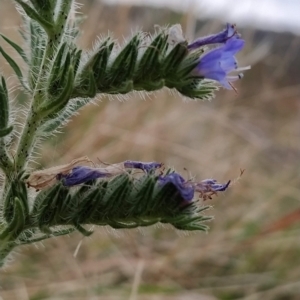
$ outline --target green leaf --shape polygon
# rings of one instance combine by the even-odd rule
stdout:
[[[14,48],[27,64],[28,64],[28,60],[25,52],[21,47],[6,37],[2,34],[0,34],[4,40],[8,43]]]
[[[8,93],[5,80],[3,76],[1,79],[0,88],[0,132],[3,130],[3,133],[1,133],[7,135],[5,133],[8,129],[7,127],[9,119],[9,102]],[[0,133],[0,137],[2,136],[4,136]]]
[[[38,75],[40,71],[41,66],[43,59],[44,54],[46,47],[46,42],[47,36],[44,31],[41,27],[36,21],[32,20],[30,20],[29,28],[30,30],[29,39],[27,43],[30,49],[30,61],[29,65],[30,67],[28,75],[29,81],[29,85],[33,91],[36,87]]]
[[[49,22],[38,14],[34,9],[24,2],[20,0],[14,0],[21,5],[27,15],[32,19],[38,22],[44,29],[48,35],[51,35],[54,29],[54,28],[53,24]]]
[[[15,72],[20,81],[20,82],[25,89],[28,90],[29,90],[29,88],[26,83],[23,77],[21,70],[15,61],[4,51],[2,47],[0,47],[0,51],[9,64]]]

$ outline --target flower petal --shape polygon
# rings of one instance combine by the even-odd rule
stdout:
[[[232,37],[237,36],[237,32],[235,26],[228,23],[226,28],[222,31],[216,34],[211,35],[197,39],[188,45],[188,49],[190,50],[194,50],[199,48],[203,46],[211,44],[224,43],[229,39],[234,38]]]
[[[74,167],[70,173],[65,175],[66,174],[58,174],[56,179],[61,180],[61,181],[64,186],[72,186],[84,183],[88,181],[103,177],[107,177],[111,176],[111,174],[107,172],[101,172],[99,169],[82,166],[76,166],[78,167]]]
[[[159,183],[162,185],[169,184],[167,183],[172,183],[177,189],[180,194],[184,200],[189,201],[190,201],[193,199],[194,195],[194,189],[192,185],[185,181],[186,180],[177,173],[172,173],[162,177],[162,175],[159,179]]]

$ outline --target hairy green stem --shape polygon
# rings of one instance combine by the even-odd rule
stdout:
[[[48,32],[48,38],[42,61],[38,71],[38,75],[32,95],[31,101],[24,127],[19,139],[16,151],[14,164],[10,159],[5,149],[3,140],[0,141],[0,166],[5,172],[6,178],[10,178],[10,180],[5,180],[5,183],[3,191],[2,203],[6,203],[9,196],[8,192],[11,188],[12,184],[12,178],[14,178],[25,169],[28,163],[28,159],[31,155],[36,143],[37,131],[43,120],[43,116],[39,112],[39,108],[47,98],[45,94],[45,71],[53,59],[61,41],[65,33],[65,27],[72,4],[72,0],[61,1],[61,6],[57,16],[53,32]],[[6,258],[16,245],[15,239],[18,237],[21,232],[25,230],[26,224],[23,228],[19,228],[18,232],[0,237],[0,267],[2,267]],[[1,231],[4,233],[10,225],[7,223],[7,228]],[[30,225],[26,227],[31,227]]]
[[[9,255],[16,245],[17,244],[13,241],[9,240],[1,240],[0,247],[0,268],[3,267],[5,261],[8,255]]]
[[[7,153],[3,139],[0,139],[0,167],[4,172],[7,177],[12,171],[13,169],[13,163]]]

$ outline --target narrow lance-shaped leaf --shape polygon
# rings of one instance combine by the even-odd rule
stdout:
[[[3,129],[7,127],[9,118],[9,104],[8,93],[5,80],[4,77],[1,77],[0,92],[0,129]]]
[[[17,76],[19,80],[23,87],[27,90],[29,90],[29,87],[28,87],[26,82],[23,77],[21,70],[17,63],[4,51],[2,47],[0,47],[0,51],[6,60],[13,69]]]
[[[8,43],[14,48],[27,64],[28,64],[28,59],[26,54],[24,50],[18,45],[12,41],[2,34],[0,34],[4,40]]]
[[[21,0],[14,0],[21,5],[27,15],[32,19],[38,22],[44,29],[48,35],[52,34],[53,30],[53,24],[48,21],[45,19],[40,15],[31,7],[26,3]]]

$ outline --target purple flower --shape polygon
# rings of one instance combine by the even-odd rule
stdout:
[[[159,177],[159,182],[161,185],[165,185],[166,184],[171,183],[176,187],[182,198],[186,201],[190,201],[193,199],[194,195],[194,187],[182,177],[177,173],[170,173],[172,174],[167,174],[169,175]]]
[[[244,46],[244,40],[234,37],[227,40],[225,44],[209,51],[201,57],[199,63],[196,68],[195,71],[197,75],[205,78],[215,80],[219,82],[224,87],[228,89],[233,89],[231,82],[242,78],[242,74],[240,74],[233,76],[228,75],[233,71],[237,72],[248,69],[251,67],[240,68],[238,69],[237,61],[234,55],[241,50]]]
[[[235,25],[229,24],[227,22],[227,27],[222,31],[216,34],[211,35],[197,39],[190,44],[188,45],[188,49],[191,50],[197,49],[205,45],[212,44],[220,43],[224,43],[230,38],[239,36],[236,30]]]
[[[124,162],[124,167],[127,168],[133,168],[140,169],[148,173],[149,172],[158,168],[160,168],[162,167],[162,163],[154,162],[146,162],[132,161],[128,160]]]
[[[159,176],[159,184],[164,185],[168,183],[172,183],[177,189],[183,199],[187,202],[191,201],[194,197],[194,192],[198,192],[201,194],[198,196],[204,200],[211,199],[211,195],[217,194],[217,192],[224,191],[229,187],[231,181],[226,182],[228,183],[222,184],[218,183],[215,179],[207,179],[197,183],[197,182],[186,181],[182,176],[177,173],[172,173],[165,176]]]
[[[231,181],[229,180],[227,183],[223,184],[218,183],[217,180],[213,179],[206,179],[197,184],[196,185],[195,189],[199,192],[210,192],[225,191],[229,186]]]
[[[100,170],[96,168],[92,168],[84,166],[77,166],[72,169],[70,173],[66,174],[61,173],[56,176],[57,180],[61,180],[62,184],[65,186],[72,186],[84,183],[88,181],[103,177],[109,177],[111,174],[107,172],[100,171]]]
[[[229,186],[231,181],[229,180],[227,183],[223,184],[218,183],[215,179],[208,179],[204,180],[199,183],[195,184],[195,191],[200,193],[200,198],[204,199],[202,200],[212,199],[211,196],[217,194],[217,192],[221,191],[225,191]]]

